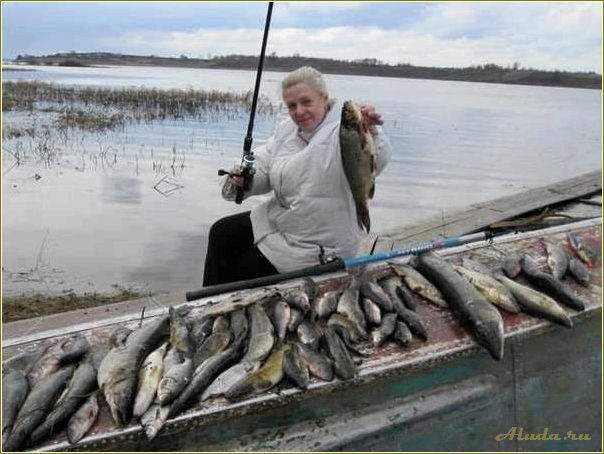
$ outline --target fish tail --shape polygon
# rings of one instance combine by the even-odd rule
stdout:
[[[368,234],[370,231],[370,220],[369,211],[367,206],[363,204],[359,204],[357,207],[357,216],[360,228],[365,230]]]

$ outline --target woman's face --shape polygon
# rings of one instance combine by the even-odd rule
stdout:
[[[283,91],[283,99],[288,109],[289,115],[298,127],[303,131],[309,133],[313,131],[322,121],[327,113],[328,99],[327,95],[319,92],[312,88],[307,83],[299,83],[288,88]]]

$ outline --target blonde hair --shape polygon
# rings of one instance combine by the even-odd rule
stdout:
[[[314,68],[309,66],[303,66],[291,72],[283,79],[281,84],[282,92],[296,84],[305,83],[318,92],[328,97],[327,87],[322,74]]]

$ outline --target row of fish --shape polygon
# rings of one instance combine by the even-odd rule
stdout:
[[[284,380],[301,389],[307,389],[312,377],[325,381],[350,379],[357,375],[357,366],[371,349],[390,341],[404,347],[415,337],[426,341],[430,333],[416,308],[424,301],[450,310],[495,359],[501,359],[504,351],[504,329],[500,309],[514,313],[521,311],[570,327],[573,321],[559,302],[572,309],[583,310],[585,304],[561,278],[568,272],[586,286],[595,257],[577,251],[588,251],[576,237],[569,237],[569,251],[576,251],[577,258],[558,246],[544,243],[551,273],[545,273],[531,256],[508,255],[503,259],[500,268],[491,270],[468,258],[457,266],[431,253],[423,254],[409,262],[390,262],[391,272],[377,280],[359,274],[351,275],[350,283],[344,290],[319,292],[316,283],[306,278],[302,288],[271,295],[249,305],[211,316],[195,314],[190,307],[170,308],[169,315],[157,317],[134,330],[119,326],[109,337],[75,336],[11,359],[3,365],[3,450],[13,451],[36,445],[66,427],[70,443],[78,442],[93,425],[99,412],[99,396],[104,397],[116,426],[126,425],[134,418],[139,421],[149,439],[154,438],[168,420],[200,402],[219,396],[235,401],[266,392]],[[588,263],[577,275],[569,264],[578,258]],[[533,287],[514,280],[521,274]]]

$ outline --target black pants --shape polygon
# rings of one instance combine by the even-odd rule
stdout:
[[[277,274],[277,270],[259,250],[254,244],[252,227],[250,217],[250,211],[222,218],[213,224],[209,232],[208,247],[204,268],[203,287],[207,286]]]

